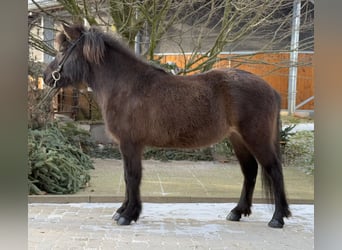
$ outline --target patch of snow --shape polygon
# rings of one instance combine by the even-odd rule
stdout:
[[[291,132],[306,131],[314,131],[314,123],[298,123],[300,124],[296,124],[296,125],[291,131]],[[292,124],[286,124],[288,125],[283,125],[282,127],[283,129],[291,125],[294,125]]]

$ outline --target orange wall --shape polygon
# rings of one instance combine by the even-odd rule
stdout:
[[[282,97],[282,108],[287,110],[288,97],[288,93],[289,53],[278,53],[276,54],[268,53],[263,54],[249,55],[243,55],[221,54],[220,57],[225,58],[225,60],[217,62],[214,67],[216,68],[237,67],[251,72],[262,77],[280,93]],[[314,72],[312,64],[313,53],[299,53],[299,60],[296,101],[297,105],[308,98],[314,95]],[[160,58],[161,63],[172,62],[176,63],[179,68],[184,68],[185,61],[189,59],[190,55],[176,55],[165,55]],[[314,110],[314,99],[300,108],[304,110],[306,109],[310,110]]]

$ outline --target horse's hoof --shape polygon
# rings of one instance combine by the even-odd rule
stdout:
[[[130,225],[131,224],[131,220],[127,219],[124,217],[119,217],[118,221],[117,219],[117,224],[120,225]]]
[[[112,218],[114,221],[118,221],[120,217],[120,214],[116,212],[116,213],[113,214]]]
[[[239,221],[241,218],[241,214],[239,214],[237,213],[232,211],[227,215],[226,220],[233,221]]]
[[[283,228],[284,224],[284,223],[283,219],[280,220],[276,219],[272,219],[268,224],[269,227],[274,228]]]

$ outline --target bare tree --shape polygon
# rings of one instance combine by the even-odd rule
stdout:
[[[67,0],[58,0],[63,10],[69,13],[72,22],[83,22],[85,18],[91,25],[99,25],[114,30],[122,36],[132,48],[139,42],[142,47],[141,53],[151,60],[155,59],[155,52],[170,50],[183,54],[186,62],[182,73],[186,74],[195,71],[205,71],[211,69],[219,60],[238,60],[239,55],[218,56],[222,51],[231,52],[238,50],[251,50],[255,53],[281,52],[290,51],[289,43],[291,34],[292,0],[280,0],[276,1],[270,0],[93,0],[89,1]],[[313,4],[307,0],[302,3],[302,18],[300,50],[313,49]],[[52,54],[53,50],[41,43],[35,37],[30,35],[30,42],[32,46]],[[53,16],[57,20],[64,19],[55,11],[40,8],[45,14]],[[248,56],[239,62],[248,61]],[[140,39],[136,38],[140,34]]]
[[[222,51],[231,52],[239,50],[253,50],[253,54],[260,53],[266,53],[287,52],[290,50],[289,43],[291,35],[292,1],[281,0],[277,1],[245,0],[234,1],[232,0],[226,0],[222,1],[203,1],[202,5],[199,1],[189,9],[188,18],[180,23],[177,36],[173,32],[173,41],[176,42],[183,53],[191,51],[190,57],[186,57],[185,72],[209,70],[215,63],[221,60],[232,60],[242,56],[236,55],[232,55],[225,57],[217,57]],[[304,19],[302,27],[302,34],[311,34],[301,41],[300,50],[313,49],[313,8],[308,8],[308,2],[303,6],[302,17]],[[187,46],[185,40],[191,41],[190,46]],[[170,37],[165,39],[170,40]]]

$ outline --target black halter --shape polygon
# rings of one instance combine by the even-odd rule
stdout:
[[[60,80],[61,76],[60,71],[61,73],[64,64],[70,55],[72,51],[80,40],[83,38],[84,34],[82,34],[68,49],[66,52],[66,53],[58,65],[57,69],[52,72],[51,75],[54,80],[54,86],[53,84],[52,88],[56,88],[57,82]]]

